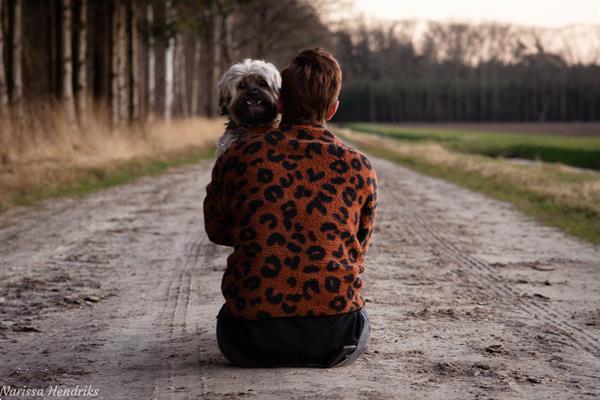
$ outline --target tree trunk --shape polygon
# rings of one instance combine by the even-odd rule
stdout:
[[[166,104],[166,33],[162,30],[157,32],[154,43],[155,65],[155,114],[161,118],[164,118],[165,114]],[[166,15],[164,2],[156,3],[153,9],[154,13],[154,20],[157,27],[163,27],[165,24]]]
[[[62,0],[62,8],[61,12],[62,26],[62,55],[61,59],[62,65],[62,99],[67,115],[69,125],[72,131],[76,131],[77,119],[73,94],[73,80],[72,57],[72,23],[71,0]]]
[[[214,24],[214,16],[207,22],[206,33],[202,48],[204,59],[202,64],[202,68],[198,68],[202,73],[202,77],[201,81],[202,85],[202,89],[200,92],[200,98],[202,110],[202,115],[210,117],[212,112],[213,92],[217,91],[212,89],[216,88],[213,83],[213,65],[214,55],[213,46],[214,42],[213,37],[213,31],[212,24]]]
[[[239,54],[238,43],[236,43],[236,26],[238,22],[238,12],[234,11],[227,15],[226,22],[226,39],[228,52],[227,56],[227,64],[231,64],[239,61]]]
[[[113,127],[119,124],[120,120],[120,107],[119,74],[121,70],[120,66],[121,62],[120,58],[121,54],[119,47],[119,43],[121,18],[120,16],[121,10],[120,0],[113,1],[113,6],[111,18],[112,25],[111,34],[111,93],[111,122]]]
[[[479,122],[485,121],[486,117],[486,111],[487,105],[486,98],[487,94],[486,83],[486,77],[483,67],[481,69],[481,79],[479,84],[480,88],[479,109]]]
[[[179,35],[174,39],[173,56],[173,98],[172,115],[176,115],[180,116],[183,112],[183,108],[181,102],[181,96],[182,80],[183,78],[181,74],[181,60],[183,53],[181,46],[181,35]]]
[[[220,16],[220,21],[221,25],[219,43],[221,47],[220,54],[221,52],[221,63],[222,67],[221,70],[225,70],[231,63],[231,39],[232,41],[231,32],[231,15]]]
[[[562,70],[560,78],[560,101],[559,99],[560,107],[560,119],[563,123],[568,120],[567,115],[568,110],[567,101],[567,84],[568,80],[566,74],[569,72],[566,70]],[[583,107],[579,108],[583,110]]]
[[[172,115],[173,102],[174,98],[174,54],[174,39],[169,37],[167,44],[165,60],[165,112],[164,117],[167,121],[171,119]]]
[[[199,100],[200,74],[201,69],[200,66],[202,47],[201,46],[201,39],[197,36],[194,41],[194,53],[192,73],[191,92],[191,115],[200,115],[199,104]]]
[[[119,54],[119,77],[118,81],[119,89],[119,117],[121,120],[128,121],[129,111],[128,74],[128,59],[127,55],[128,51],[127,40],[127,20],[128,18],[126,5],[119,2],[120,11],[119,14],[118,37],[117,35]]]
[[[130,44],[130,58],[131,62],[130,79],[131,88],[130,93],[130,115],[133,120],[138,120],[140,113],[140,82],[139,78],[141,74],[139,66],[138,22],[137,9],[135,3],[132,3],[131,8],[130,35],[129,34]]]
[[[155,87],[156,85],[156,73],[155,50],[154,27],[154,16],[153,7],[150,3],[147,7],[148,34],[148,79],[147,114],[149,121],[154,118],[156,99]]]
[[[111,103],[112,97],[112,24],[113,4],[109,1],[99,3],[94,1],[88,1],[88,7],[91,11],[87,29],[88,33],[88,45],[91,45],[91,51],[88,56],[92,56],[91,68],[87,71],[91,73],[91,81],[88,77],[88,82],[92,82],[92,87],[88,86],[88,108],[90,98],[94,99],[98,105],[102,105],[102,110],[109,112],[108,118],[110,123],[112,120],[112,105]]]
[[[181,43],[180,34],[174,38],[173,57],[173,95],[172,116],[181,116],[182,111],[181,98],[181,88],[182,84],[181,81],[182,79],[180,67],[180,62],[182,55]]]
[[[174,48],[175,42],[173,37],[169,37],[167,42],[165,60],[165,112],[164,117],[168,122],[172,116],[174,96]],[[172,21],[172,5],[171,1],[167,1],[165,7],[167,27]]]
[[[213,9],[214,20],[212,28],[213,28],[212,39],[212,55],[213,53],[212,67],[211,88],[213,93],[208,93],[210,104],[210,116],[219,116],[218,107],[218,103],[216,100],[216,92],[217,84],[220,78],[221,70],[221,59],[222,61],[221,53],[220,38],[222,30],[221,31],[222,26],[220,22],[221,17],[218,13],[216,6]]]
[[[5,0],[0,0],[0,163],[9,163],[9,141],[11,129],[10,130],[8,116],[9,118],[8,102],[9,100],[8,95],[8,91],[4,58],[4,26],[2,17]]]
[[[4,50],[4,27],[2,15],[3,15],[3,9],[5,4],[5,0],[0,0],[0,112],[5,113],[7,109],[9,99],[8,96],[8,90],[6,77],[7,77],[5,66],[4,55],[3,48]],[[4,114],[0,114],[0,118],[4,119]]]
[[[13,59],[12,78],[13,83],[12,90],[12,101],[15,106],[17,121],[22,121],[23,115],[23,92],[22,69],[22,0],[14,0],[14,11],[13,32],[12,55]]]
[[[369,121],[374,122],[372,121],[376,121],[376,117],[375,102],[372,85],[371,81],[368,82],[367,89],[368,95]]]
[[[58,50],[57,39],[59,36],[57,33],[58,20],[57,19],[57,0],[49,0],[48,5],[48,18],[49,34],[47,39],[48,47],[48,76],[50,93],[55,97],[59,97],[60,93],[60,88],[59,83],[60,79],[58,71],[59,69],[58,55],[57,57]]]
[[[80,125],[83,127],[87,124],[87,110],[86,106],[87,96],[87,76],[86,71],[87,65],[86,61],[87,43],[87,0],[80,0],[79,6],[78,23],[78,35],[77,74],[77,83],[76,102]]]
[[[180,51],[179,54],[179,61],[178,59],[179,66],[178,71],[179,77],[178,81],[179,85],[178,92],[180,98],[181,110],[180,108],[181,116],[185,118],[189,116],[188,88],[187,60],[187,52],[185,36],[181,34],[179,36],[180,41],[179,46]]]

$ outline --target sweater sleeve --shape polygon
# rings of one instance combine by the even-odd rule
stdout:
[[[222,166],[222,162],[223,157],[219,157],[212,170],[211,182],[206,186],[206,195],[204,199],[203,209],[205,229],[208,236],[211,241],[217,244],[227,246],[234,246],[231,233],[231,221],[232,217],[230,213],[228,204],[223,204],[227,196],[223,196],[223,186],[222,177],[220,173]]]
[[[363,254],[366,254],[369,246],[373,230],[377,203],[377,178],[374,169],[371,169],[367,175],[365,188],[366,188],[365,200],[361,208],[359,219],[359,228],[357,233],[357,237],[363,249]]]

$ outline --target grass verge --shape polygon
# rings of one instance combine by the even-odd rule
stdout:
[[[43,136],[36,130],[27,131],[30,146],[19,146],[19,141],[13,141],[6,158],[0,164],[0,212],[16,205],[27,206],[51,197],[70,196],[82,196],[94,191],[125,183],[141,176],[158,174],[171,167],[192,163],[212,156],[216,141],[223,128],[223,121],[219,119],[209,119],[193,118],[169,121],[158,121],[141,125],[124,126],[114,130],[97,120],[91,121],[88,130],[77,132],[61,129],[61,118],[54,121],[50,118],[48,124],[57,129]]]
[[[193,163],[209,158],[214,155],[214,146],[199,146],[171,152],[153,157],[146,156],[127,160],[115,161],[109,164],[80,168],[72,166],[48,172],[44,184],[28,187],[26,191],[16,192],[8,204],[0,204],[0,211],[7,209],[10,204],[22,206],[31,206],[45,199],[55,197],[81,197],[99,190],[123,184],[142,176],[151,176],[159,174],[170,168]]]
[[[535,134],[526,134],[491,132],[463,131],[448,129],[421,128],[369,123],[350,123],[343,126],[353,130],[406,141],[417,142],[435,142],[451,150],[469,154],[479,154],[492,157],[517,158],[550,162],[557,162],[581,168],[600,170],[600,137],[581,137]]]
[[[600,244],[600,174],[592,171],[582,171],[558,164],[551,164],[540,162],[523,165],[506,160],[453,151],[437,143],[427,142],[405,142],[367,134],[361,134],[345,129],[336,131],[344,138],[366,152],[407,166],[415,170],[483,193],[493,198],[512,203],[520,210],[547,225],[559,228],[575,236],[596,244]]]

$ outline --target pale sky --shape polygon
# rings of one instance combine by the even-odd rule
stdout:
[[[502,1],[486,0],[463,0],[459,1],[443,0],[357,0],[356,10],[377,18],[392,19],[414,19],[439,21],[472,22],[493,21],[514,23],[521,25],[547,27],[560,27],[573,24],[591,24],[600,25],[600,0],[549,1],[533,0],[506,0]]]

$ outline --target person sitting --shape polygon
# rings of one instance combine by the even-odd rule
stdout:
[[[367,348],[370,324],[361,290],[363,286],[364,259],[371,239],[377,201],[377,176],[367,157],[341,141],[326,125],[338,109],[342,72],[336,59],[322,48],[301,51],[283,71],[280,98],[282,121],[277,129],[252,131],[231,145],[215,163],[204,203],[205,228],[210,240],[217,244],[233,247],[221,284],[225,302],[217,315],[217,337],[219,349],[232,364],[245,367],[337,367],[352,364]]]

